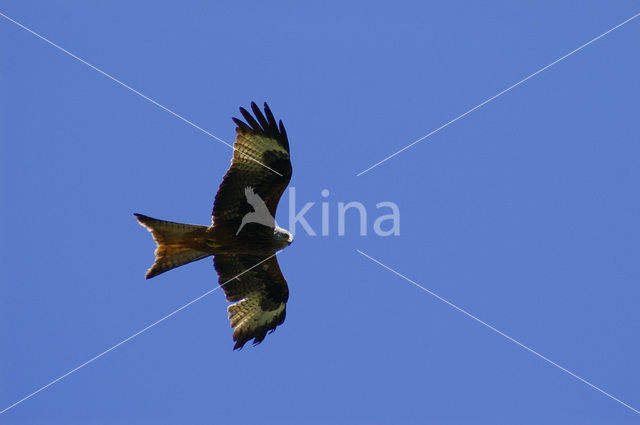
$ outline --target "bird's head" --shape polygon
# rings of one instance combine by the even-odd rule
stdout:
[[[294,238],[293,237],[292,233],[284,229],[277,226],[274,229],[274,234],[275,238],[278,242],[278,245],[282,248],[284,248],[288,246],[292,243]]]

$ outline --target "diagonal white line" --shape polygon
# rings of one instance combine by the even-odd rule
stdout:
[[[0,416],[4,413],[32,397],[42,391],[89,364],[115,349],[162,322],[203,298],[224,286],[224,285],[242,275],[275,256],[275,253],[239,274],[203,294],[151,324],[104,351],[85,362],[61,376],[52,381],[35,391],[19,400],[11,405],[0,411]]]
[[[570,375],[617,402],[640,415],[640,411],[636,409],[617,398],[586,380],[527,346],[501,331],[447,300],[400,273],[374,258],[359,250],[355,250],[360,254],[405,280],[447,304],[462,313],[516,344],[533,354]]]
[[[1,16],[44,41],[54,47],[84,64],[132,92],[162,109],[209,136],[217,140],[236,151],[238,150],[227,142],[204,129],[170,109],[157,102],[116,78],[79,57],[55,43],[1,12],[0,15]],[[259,164],[269,170],[282,177],[282,174],[243,152],[238,151],[249,159]]]
[[[481,107],[499,97],[535,76],[586,47],[601,38],[624,25],[634,19],[640,16],[640,12],[594,38],[568,53],[509,87],[472,108],[448,122],[422,137],[418,139],[401,149],[390,155],[357,174],[358,177],[373,169],[425,139],[436,133]]]

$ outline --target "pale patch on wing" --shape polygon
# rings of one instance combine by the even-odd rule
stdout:
[[[254,344],[260,343],[265,337],[267,332],[275,330],[276,327],[284,321],[283,315],[286,305],[284,302],[279,304],[275,310],[266,311],[260,306],[265,295],[261,292],[255,291],[250,293],[240,301],[231,305],[227,308],[231,325],[234,329],[233,339],[237,342],[234,348],[241,348],[249,339],[254,338]]]
[[[254,133],[238,133],[238,138],[257,153],[262,154],[268,151],[276,151],[282,153],[285,157],[289,157],[289,153],[281,144],[278,140],[274,138],[261,136]],[[250,155],[250,152],[245,153],[240,150],[240,152],[246,155]]]

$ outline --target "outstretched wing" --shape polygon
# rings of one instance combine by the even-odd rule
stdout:
[[[284,322],[286,313],[286,303],[288,299],[288,287],[280,269],[275,255],[268,257],[263,257],[252,255],[214,255],[214,265],[219,275],[219,282],[225,292],[227,300],[234,303],[228,307],[229,318],[234,329],[233,338],[235,342],[234,350],[243,347],[246,342],[253,338],[253,345],[258,344],[263,341],[267,334],[273,332],[277,326]]]
[[[213,224],[219,227],[226,227],[234,233],[240,225],[242,217],[253,210],[246,200],[245,189],[250,186],[265,203],[272,217],[275,217],[278,202],[291,177],[292,171],[289,153],[289,145],[285,129],[281,121],[277,123],[268,105],[264,104],[264,114],[253,101],[250,106],[256,118],[243,108],[239,108],[246,122],[233,118],[237,125],[233,156],[230,167],[223,179],[215,198],[213,210]]]

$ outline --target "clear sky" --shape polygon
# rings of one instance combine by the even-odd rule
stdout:
[[[295,242],[278,256],[291,290],[286,321],[260,345],[234,352],[223,291],[216,291],[1,415],[0,424],[255,424],[468,424],[628,424],[640,422],[639,415],[358,253],[357,248],[635,408],[640,409],[639,221],[640,17],[632,21],[365,174],[358,173],[639,12],[638,2],[335,2],[193,2],[170,5],[115,0],[110,2],[2,1],[0,11],[226,141],[232,142],[238,107],[266,100],[289,131],[297,208],[315,201],[306,218],[319,234],[323,200],[329,206],[329,235],[313,237],[298,227]],[[209,258],[146,281],[143,274],[153,261],[153,241],[131,215],[135,212],[186,223],[209,224],[213,196],[229,164],[231,149],[0,16],[0,411],[213,288],[218,280]],[[373,233],[373,221],[384,212],[374,206],[385,201],[397,203],[401,213],[400,236],[379,237]],[[359,201],[368,209],[368,236],[359,236],[358,216],[350,210],[344,236],[337,235],[337,204]],[[287,228],[289,196],[285,193],[276,220]]]

